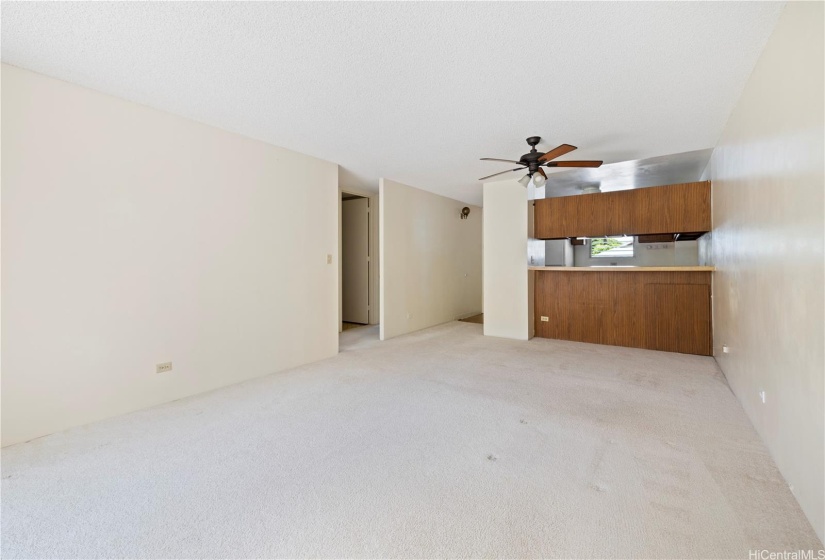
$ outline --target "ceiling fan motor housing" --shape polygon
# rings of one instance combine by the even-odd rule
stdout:
[[[526,139],[526,141],[531,148],[531,151],[521,157],[519,161],[528,167],[528,174],[531,176],[538,170],[539,166],[538,158],[545,154],[537,151],[535,147],[541,140],[541,136],[531,136]]]
[[[537,171],[539,167],[538,159],[545,154],[537,151],[535,146],[541,141],[541,137],[537,136],[531,136],[526,139],[526,141],[531,147],[531,151],[521,157],[519,161],[528,167],[529,175],[531,175]]]

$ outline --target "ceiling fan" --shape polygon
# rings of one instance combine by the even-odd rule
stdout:
[[[527,169],[527,174],[518,181],[526,188],[532,177],[535,187],[541,187],[546,183],[547,175],[541,167],[581,167],[596,168],[602,165],[603,161],[595,160],[585,160],[551,161],[578,148],[568,144],[563,144],[545,153],[537,151],[535,146],[541,141],[541,137],[533,136],[525,139],[532,150],[526,154],[522,155],[518,161],[498,158],[480,158],[486,161],[497,161],[518,164],[520,167],[493,174],[479,179],[483,180],[503,174],[523,169]]]

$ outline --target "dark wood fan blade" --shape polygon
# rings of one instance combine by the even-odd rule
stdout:
[[[603,163],[603,161],[595,160],[573,160],[569,161],[550,162],[542,164],[547,167],[584,167],[595,168],[600,167]]]
[[[480,158],[481,160],[486,161],[494,161],[512,163],[522,165],[525,165],[521,163],[521,162],[513,160],[494,158]]]
[[[546,162],[552,160],[568,153],[572,151],[577,149],[577,147],[567,144],[563,144],[547,152],[539,158],[538,162]]]
[[[508,170],[484,177],[480,178],[479,181],[483,180],[503,174],[508,173],[513,171],[522,170],[524,169],[524,167],[521,167],[509,170]]]
[[[539,173],[546,179],[547,179],[547,176],[543,169],[542,169],[539,167],[537,171]]]

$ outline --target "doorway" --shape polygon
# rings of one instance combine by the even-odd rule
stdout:
[[[341,332],[377,323],[377,312],[374,276],[375,268],[376,239],[374,233],[377,217],[376,199],[368,194],[341,191],[341,229],[340,262]]]

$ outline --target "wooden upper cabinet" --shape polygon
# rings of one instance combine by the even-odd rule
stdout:
[[[535,201],[535,236],[541,239],[553,239],[571,237],[599,237],[609,235],[639,235],[677,233],[697,233],[711,231],[710,198],[710,182],[696,182],[613,192],[541,199]]]
[[[633,208],[626,208],[633,216],[633,226],[639,231],[629,231],[630,235],[693,232],[705,232],[711,230],[710,193],[710,182],[700,182],[641,189],[630,191],[634,194],[629,201]]]

